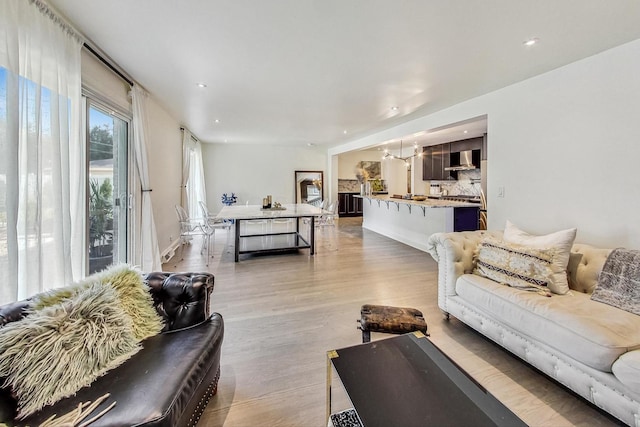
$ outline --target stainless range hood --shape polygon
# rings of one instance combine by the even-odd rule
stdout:
[[[473,163],[472,158],[472,150],[460,151],[460,160],[459,165],[443,168],[447,171],[460,171],[476,169],[476,167]]]

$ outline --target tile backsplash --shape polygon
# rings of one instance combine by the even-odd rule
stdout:
[[[354,192],[361,193],[361,185],[359,181],[355,179],[351,180],[352,179],[338,179],[338,192]],[[385,192],[387,189],[387,185],[384,179],[380,181]]]
[[[360,184],[358,180],[354,179],[338,179],[338,192],[360,192],[361,190]]]
[[[481,172],[478,168],[473,170],[463,171],[458,172],[458,181],[434,181],[430,184],[440,184],[440,191],[446,190],[449,195],[457,195],[480,196],[481,192]],[[426,194],[429,194],[429,186],[428,184]]]

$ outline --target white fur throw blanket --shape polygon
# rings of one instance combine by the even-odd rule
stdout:
[[[18,399],[18,418],[22,419],[44,407],[74,394],[83,387],[90,385],[95,379],[121,364],[141,349],[140,340],[159,333],[162,328],[162,320],[155,310],[149,293],[139,271],[125,265],[91,276],[78,284],[36,296],[33,310],[22,320],[9,323],[0,329],[0,377],[6,378],[3,387],[10,387]]]

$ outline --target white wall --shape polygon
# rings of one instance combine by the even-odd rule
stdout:
[[[637,219],[640,208],[640,170],[637,165],[640,158],[640,39],[452,107],[329,150],[330,155],[361,148],[386,140],[415,132],[431,129],[486,114],[488,118],[488,222],[491,229],[503,228],[506,218],[532,233],[544,233],[568,227],[578,227],[577,241],[608,247],[621,246],[640,249],[640,223]],[[498,198],[499,187],[504,187],[506,197]]]
[[[377,150],[364,150],[360,151],[355,151],[342,154],[338,156],[338,179],[356,179],[355,170],[357,164],[361,161],[375,161],[382,162],[382,152]],[[381,170],[382,179],[385,179],[385,175],[384,170]]]
[[[382,179],[386,181],[387,189],[390,194],[405,194],[407,191],[407,180],[406,167],[403,161],[391,159],[382,159],[384,152],[376,149],[364,150],[346,152],[338,155],[338,179],[355,179],[355,167],[359,161],[381,161],[381,173]],[[422,167],[419,160],[415,162],[420,164],[420,172]]]
[[[295,170],[310,170],[323,171],[325,183],[324,196],[328,198],[327,157],[326,152],[315,147],[299,146],[274,146],[259,144],[244,144],[240,145],[213,143],[203,143],[202,148],[208,206],[211,211],[216,212],[222,208],[221,197],[223,193],[235,193],[238,198],[237,204],[244,204],[247,200],[251,204],[261,204],[263,196],[272,195],[274,202],[287,203],[295,203]]]

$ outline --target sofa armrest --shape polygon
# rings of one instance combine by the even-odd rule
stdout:
[[[427,248],[429,253],[438,264],[438,304],[440,308],[446,312],[446,297],[456,295],[455,286],[457,280],[461,275],[472,272],[474,268],[474,253],[481,240],[486,236],[494,236],[499,238],[503,235],[501,231],[466,231],[464,232],[442,233],[437,233],[430,236],[427,243]]]
[[[157,311],[163,318],[165,322],[165,326],[162,332],[176,331],[194,326],[206,321],[210,316],[210,298],[214,285],[214,276],[209,273],[184,273],[154,272],[146,275],[144,279],[154,300],[154,305]]]
[[[0,328],[8,323],[18,321],[22,319],[26,314],[31,305],[32,301],[31,299],[28,299],[10,303],[0,306]]]

